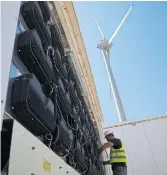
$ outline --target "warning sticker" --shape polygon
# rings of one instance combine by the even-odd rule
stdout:
[[[44,171],[49,172],[47,173],[51,173],[51,163],[45,159],[43,161],[43,167]]]

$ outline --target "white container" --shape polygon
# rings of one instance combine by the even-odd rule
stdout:
[[[122,123],[118,125],[110,126],[104,128],[111,128],[113,131],[116,138],[120,138],[124,144],[126,151],[128,161],[127,166],[128,164],[128,175],[167,175],[167,115],[159,117],[157,117],[138,121],[128,122]]]

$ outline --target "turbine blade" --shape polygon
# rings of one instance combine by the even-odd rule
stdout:
[[[132,5],[127,12],[119,25],[112,36],[109,41],[109,43],[110,45],[112,41],[115,37],[122,26],[129,14],[132,9],[132,7],[135,5]]]
[[[96,20],[95,21],[95,22],[102,36],[103,40],[105,39],[104,35],[101,29]]]

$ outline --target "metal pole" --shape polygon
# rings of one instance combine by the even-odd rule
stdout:
[[[11,2],[4,1],[2,2],[1,3],[1,14],[2,18],[1,25],[1,40],[3,44],[2,43],[1,52],[1,74],[2,72],[1,79],[1,120],[3,120],[3,118],[5,110],[7,93],[9,78],[10,69],[12,60],[12,55],[13,51],[17,25],[19,12],[20,8],[20,1],[15,2],[9,1]],[[1,125],[2,128],[2,122],[0,125]]]
[[[111,86],[111,90],[114,98],[114,101],[115,103],[118,116],[120,122],[127,121],[125,113],[123,107],[120,97],[115,81],[111,68],[109,61],[110,57],[109,59],[109,50],[107,54],[105,50],[102,50],[104,56],[104,60],[106,68],[108,74],[109,80]]]

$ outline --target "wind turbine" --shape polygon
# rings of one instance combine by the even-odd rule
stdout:
[[[112,46],[112,42],[115,37],[125,21],[128,16],[134,5],[132,5],[127,12],[119,25],[111,37],[109,41],[107,40],[106,39],[104,35],[97,22],[95,21],[98,28],[102,36],[102,38],[101,42],[97,46],[98,49],[102,50],[103,55],[105,64],[109,79],[110,84],[110,88],[112,92],[114,99],[114,103],[115,101],[116,108],[118,115],[119,121],[122,122],[127,120],[126,117],[122,103],[120,97],[115,81],[111,68],[110,63],[110,50]]]

